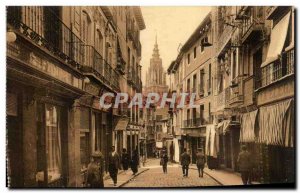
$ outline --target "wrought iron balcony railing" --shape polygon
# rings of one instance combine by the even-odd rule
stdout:
[[[281,57],[273,62],[262,68],[261,77],[258,81],[258,83],[257,81],[258,87],[263,87],[269,85],[274,82],[288,75],[293,74],[294,74],[294,48],[293,48],[290,50],[282,53]]]
[[[195,127],[199,127],[203,126],[210,123],[209,122],[209,121],[202,117],[197,117],[199,118],[187,119],[183,121],[183,126],[184,128]]]
[[[45,48],[53,54],[74,67],[82,69],[90,69],[106,83],[115,89],[119,89],[118,81],[118,77],[116,72],[107,61],[105,61],[101,55],[96,50],[93,46],[87,45],[68,28],[60,19],[57,15],[58,10],[53,7],[21,6],[23,7],[8,7],[7,14],[7,21],[10,27],[14,29],[18,33],[28,38],[37,45]]]

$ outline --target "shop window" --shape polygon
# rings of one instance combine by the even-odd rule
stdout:
[[[89,133],[87,132],[81,132],[80,135],[80,153],[81,167],[81,171],[82,171],[86,170],[89,162],[90,162],[89,155]]]
[[[46,142],[47,162],[48,178],[48,182],[51,182],[56,180],[60,178],[62,169],[61,147],[61,134],[59,120],[59,109],[56,107],[52,105],[46,105]]]

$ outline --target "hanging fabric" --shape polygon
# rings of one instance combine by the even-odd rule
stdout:
[[[255,130],[256,122],[257,118],[258,110],[256,110],[251,112],[245,113],[243,114],[241,118],[241,122],[240,137],[240,142],[255,142]]]

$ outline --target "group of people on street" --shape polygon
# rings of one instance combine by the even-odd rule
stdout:
[[[181,156],[181,163],[182,167],[183,177],[188,177],[189,166],[191,162],[191,157],[189,153],[187,151],[185,147],[182,155]],[[203,177],[203,171],[205,163],[205,157],[201,148],[200,147],[197,151],[196,156],[196,164],[198,171],[199,177]]]
[[[184,152],[181,155],[181,159],[180,159],[182,167],[183,177],[188,177],[189,166],[191,163],[191,157],[189,153],[187,152],[186,148],[184,148]],[[205,163],[205,157],[202,149],[200,147],[197,151],[196,158],[196,164],[198,169],[199,177],[203,177],[203,171]],[[167,152],[164,148],[161,153],[160,164],[161,165],[163,169],[163,173],[167,174],[167,170],[168,156]]]
[[[251,184],[250,175],[251,175],[251,171],[253,167],[253,163],[251,158],[251,154],[247,151],[247,148],[244,144],[241,148],[241,152],[240,152],[237,160],[239,168],[239,170],[241,174],[242,181],[244,185]],[[180,160],[182,168],[183,176],[184,177],[188,177],[189,171],[189,166],[191,163],[191,157],[186,148],[184,148],[184,151],[181,155]],[[198,173],[199,177],[203,178],[203,171],[206,161],[206,159],[202,148],[197,149],[196,158],[196,164],[198,171]],[[163,171],[166,175],[167,171],[168,156],[166,150],[163,149],[161,153],[161,158],[160,165],[162,165]]]
[[[113,181],[114,186],[117,186],[117,183],[118,171],[121,170],[121,164],[124,171],[125,172],[131,167],[134,176],[138,171],[139,160],[138,149],[134,150],[131,159],[126,149],[124,149],[120,157],[115,148],[113,145],[108,155],[108,171],[110,176]],[[92,155],[91,161],[88,166],[87,171],[86,185],[89,187],[96,188],[100,188],[104,187],[104,182],[103,178],[105,169],[104,168],[104,158],[103,154],[99,151],[95,151]]]

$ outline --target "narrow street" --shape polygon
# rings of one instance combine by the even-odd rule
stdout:
[[[187,178],[182,176],[181,166],[177,164],[168,164],[168,173],[164,174],[160,165],[159,164],[159,159],[149,159],[145,167],[150,169],[133,178],[133,179],[128,183],[122,187],[147,187],[151,188],[160,187],[188,187],[211,186],[220,186],[217,182],[205,174],[203,178],[199,178],[197,170],[193,169],[189,169],[189,177]]]

